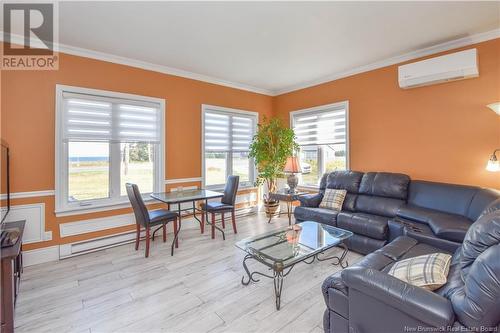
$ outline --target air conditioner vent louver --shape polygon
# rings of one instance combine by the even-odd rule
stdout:
[[[464,51],[458,52],[428,59],[400,66],[398,67],[399,86],[404,89],[423,86],[476,77],[479,75],[477,61],[477,49],[471,49]]]

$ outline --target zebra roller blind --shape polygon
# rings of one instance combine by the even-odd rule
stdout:
[[[255,116],[218,111],[207,109],[204,113],[204,136],[205,150],[214,152],[219,151],[248,151],[254,134],[255,123],[256,121]]]
[[[160,143],[161,138],[160,127],[160,105],[155,103],[116,98],[105,97],[86,94],[63,92],[63,138],[64,142],[73,141],[96,141],[119,142],[137,142]]]
[[[328,109],[324,109],[319,111],[305,112],[299,114],[293,115],[293,126],[297,139],[297,141],[300,146],[332,144],[341,144],[346,143],[346,109],[343,107],[333,107]]]

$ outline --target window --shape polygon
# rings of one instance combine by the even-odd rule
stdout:
[[[300,158],[302,170],[300,185],[317,187],[321,178],[324,173],[337,170],[348,170],[348,101],[317,107],[305,110],[291,112],[291,123],[297,137],[297,141],[300,147]]]
[[[229,175],[238,175],[240,178],[240,187],[245,187],[252,186],[255,180],[255,170],[253,160],[249,158],[249,146],[256,131],[257,117],[257,113],[226,108],[203,105],[202,109],[203,117],[203,178],[205,187],[219,188],[223,187]]]
[[[163,189],[163,135],[164,101],[160,99],[89,89],[57,85],[56,89],[57,101],[56,148],[56,213],[60,213],[127,203],[125,184],[129,182],[137,183],[143,195]]]

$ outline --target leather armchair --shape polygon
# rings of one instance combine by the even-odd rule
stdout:
[[[384,247],[368,255],[353,266],[326,278],[322,288],[327,306],[324,316],[324,331],[337,333],[346,332],[407,332],[414,329],[434,329],[438,331],[483,331],[487,330],[496,331],[500,328],[500,246],[500,211],[490,207],[487,214],[483,214],[469,229],[461,246],[454,252],[446,284],[433,292],[413,286],[391,276],[386,273],[395,262],[420,255],[447,251],[436,244],[427,244],[424,239],[418,240],[404,236],[399,237]]]
[[[394,277],[376,270],[358,267],[342,272],[342,278],[349,290],[349,322],[354,332],[391,332],[406,327],[418,326],[435,327],[447,327],[453,325],[455,319],[452,304],[448,299],[425,289],[410,285]],[[384,317],[388,320],[379,320]]]

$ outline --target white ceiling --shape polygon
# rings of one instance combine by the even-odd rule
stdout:
[[[500,2],[271,2],[96,2],[60,2],[59,7],[59,42],[64,44],[177,69],[245,86],[252,87],[274,94],[319,81],[338,73],[448,41],[500,28]]]

